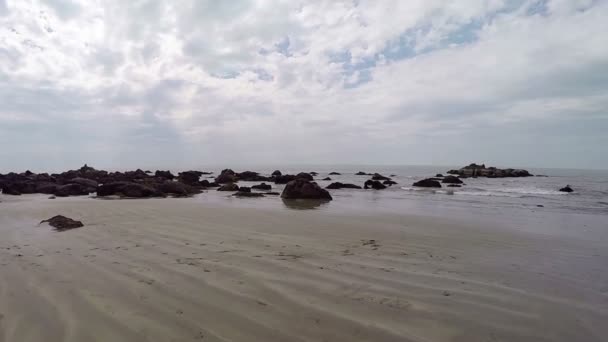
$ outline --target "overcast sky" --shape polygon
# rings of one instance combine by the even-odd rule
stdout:
[[[174,168],[211,164],[229,166],[237,164],[411,164],[454,165],[482,162],[503,166],[608,168],[608,0],[470,0],[246,1],[184,0],[150,1],[0,0],[0,170],[36,170],[77,168],[85,162],[103,168],[163,167]]]

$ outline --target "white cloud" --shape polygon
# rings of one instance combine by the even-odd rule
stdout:
[[[196,163],[245,161],[429,163],[428,138],[462,152],[458,136],[502,127],[505,136],[494,141],[497,162],[501,162],[503,144],[509,142],[509,129],[544,121],[566,125],[573,120],[606,119],[606,88],[608,81],[608,47],[601,32],[608,32],[608,5],[606,1],[471,0],[467,1],[269,1],[111,1],[27,0],[0,2],[0,118],[0,122],[49,123],[66,127],[74,138],[87,137],[84,131],[113,132],[94,135],[89,147],[78,152],[85,158],[103,144],[103,157],[122,155],[131,149],[170,146],[187,156],[198,150]],[[50,134],[46,137],[57,151],[74,147]],[[477,157],[473,154],[449,157],[444,163],[462,163]],[[22,133],[37,129],[22,123],[18,126]],[[356,151],[370,151],[370,145],[382,152],[371,155]],[[572,131],[566,142],[587,132]],[[137,152],[126,160],[138,162]],[[520,164],[535,163],[523,156]],[[26,147],[19,155],[29,155]]]

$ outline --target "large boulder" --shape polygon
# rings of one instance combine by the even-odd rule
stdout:
[[[423,179],[423,180],[413,183],[413,186],[419,187],[423,187],[440,188],[442,187],[440,182],[436,180],[432,179]]]
[[[342,189],[346,188],[353,189],[360,189],[363,187],[353,184],[337,182],[335,182],[326,187],[326,189]]]
[[[79,228],[84,226],[83,223],[61,215],[57,215],[49,219],[41,221],[40,224],[47,223],[58,231],[63,231],[71,229]]]
[[[464,182],[459,178],[451,175],[447,175],[449,176],[445,176],[442,180],[442,183],[449,184],[461,184]]]
[[[296,179],[302,179],[310,181],[313,181],[314,179],[312,174],[303,172],[301,172],[296,175]]]
[[[368,189],[371,188],[375,190],[379,190],[386,189],[386,185],[382,184],[380,181],[376,180],[367,180],[364,184],[364,189]]]
[[[271,175],[274,177],[281,176],[282,174],[283,173],[279,170],[274,170],[276,171],[273,171]]]
[[[238,181],[237,175],[236,174],[233,170],[229,169],[225,169],[221,171],[220,175],[219,175],[215,178],[215,182],[219,184],[229,183],[233,183]]]
[[[485,164],[478,165],[478,164],[473,163],[458,170],[451,170],[447,172],[448,174],[459,175],[462,177],[486,177],[491,178],[514,177],[526,177],[533,176],[527,170],[507,168],[508,169],[501,169],[494,167],[486,167]]]
[[[296,179],[287,183],[281,195],[282,198],[287,199],[313,199],[328,200],[332,200],[331,196],[327,190],[321,188],[317,183],[313,182],[307,180],[302,178]]]
[[[571,187],[570,185],[566,185],[566,186],[558,190],[561,192],[563,192],[570,193],[574,191]]]

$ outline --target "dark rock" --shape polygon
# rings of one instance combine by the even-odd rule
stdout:
[[[255,185],[254,185],[250,188],[257,190],[268,190],[272,189],[272,186],[270,184],[262,183],[261,184]]]
[[[272,195],[277,196],[281,194],[278,192],[266,192],[262,194],[268,195]]]
[[[308,181],[308,180],[301,178],[288,182],[281,195],[282,198],[287,199],[315,199],[332,200],[331,196],[327,190],[321,188],[317,183]]]
[[[302,172],[296,175],[296,179],[302,179],[310,181],[312,181],[314,180],[313,175],[308,173]]]
[[[45,223],[49,223],[50,226],[54,227],[58,231],[63,231],[71,229],[79,228],[84,226],[83,223],[61,215],[58,215],[46,220],[41,221],[40,224]]]
[[[384,181],[385,180],[391,180],[390,178],[382,175],[378,173],[376,173],[372,176],[372,180]]]
[[[214,181],[215,182],[209,182],[210,181],[206,180],[207,179],[203,180],[198,184],[202,187],[208,188],[211,187],[219,187],[220,185]]]
[[[195,188],[191,186],[177,181],[173,181],[167,180],[156,187],[160,192],[178,197],[185,197],[190,196],[196,193],[201,192]]]
[[[461,184],[464,182],[457,177],[450,175],[447,176],[442,179],[442,183],[449,184]]]
[[[201,177],[203,173],[199,171],[183,171],[185,172],[180,172],[178,175],[178,180],[183,183],[187,185],[194,186],[199,185],[200,177]]]
[[[386,180],[383,182],[381,182],[385,185],[391,186],[397,184],[397,182],[390,180]]]
[[[571,185],[568,185],[562,188],[558,190],[561,192],[565,192],[570,193],[574,191],[570,186]]]
[[[237,179],[243,181],[252,181],[250,182],[259,181],[268,181],[271,179],[268,177],[262,176],[257,173],[257,172],[250,171],[246,171],[237,174]]]
[[[341,175],[341,173],[335,172],[330,172],[329,175]]]
[[[329,177],[326,177],[321,180],[325,181],[329,181],[333,180]]]
[[[251,187],[246,187],[243,186],[239,187],[239,192],[251,192]]]
[[[473,163],[458,170],[451,170],[446,173],[450,174],[459,175],[463,177],[485,177],[492,178],[515,177],[525,177],[534,176],[527,171],[528,170],[507,168],[508,169],[499,169],[495,167],[486,167],[485,164],[478,165],[478,164]]]
[[[543,205],[538,205],[536,206],[542,208],[545,206]]]
[[[459,184],[448,184],[447,187],[458,187],[458,188],[462,186]]]
[[[413,183],[413,186],[422,187],[426,187],[441,188],[441,184],[439,181],[431,179],[426,179]]]
[[[250,198],[255,197],[264,197],[264,194],[260,193],[248,192],[246,192],[239,191],[234,194],[233,195],[233,196],[240,197],[246,197]]]
[[[55,189],[54,195],[58,197],[79,196],[87,195],[96,191],[95,187],[84,186],[84,185],[74,183],[70,184],[59,186]]]
[[[440,177],[438,178],[445,177],[443,175],[439,173],[438,175],[437,173],[435,177]]]
[[[113,183],[101,184],[97,189],[97,196],[103,197],[108,196],[116,195],[126,197],[136,198],[159,197],[164,197],[164,193],[149,186],[132,182],[111,182]]]
[[[215,182],[219,184],[230,183],[234,183],[238,181],[236,174],[233,170],[229,169],[225,169],[221,171],[220,175],[219,175],[215,178]]]
[[[171,172],[167,170],[168,171],[157,170],[155,173],[155,177],[159,178],[163,178],[169,180],[173,180],[175,177]]]
[[[372,175],[364,172],[360,171],[355,174],[356,175],[361,175],[363,176],[368,175]]]
[[[95,188],[98,186],[98,182],[94,180],[85,178],[77,177],[78,178],[74,178],[69,181],[71,183],[78,184],[87,187],[91,188]]]
[[[361,186],[360,186],[353,184],[343,183],[339,182],[335,182],[326,187],[326,189],[341,189],[345,188],[356,189],[361,189]]]
[[[281,171],[277,170],[276,170],[270,174],[274,177],[280,176],[282,175]]]
[[[287,184],[287,183],[296,179],[296,176],[294,175],[281,175],[279,176],[275,176],[274,179],[275,184]]]
[[[386,186],[379,181],[377,180],[367,180],[364,184],[364,189],[368,189],[371,188],[375,190],[379,190],[386,189]]]
[[[228,183],[221,186],[216,190],[219,191],[237,191],[239,190],[239,186],[236,184],[232,183]]]

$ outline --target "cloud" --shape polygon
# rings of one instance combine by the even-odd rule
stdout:
[[[1,157],[27,169],[42,165],[59,168],[87,162],[109,167],[176,164],[184,165],[244,163],[425,163],[460,164],[475,160],[526,166],[608,167],[601,145],[608,145],[608,138],[591,132],[608,127],[608,49],[601,32],[608,32],[608,2],[588,0],[471,0],[454,2],[421,0],[345,1],[173,1],[147,0],[127,2],[114,0],[97,3],[62,0],[0,2],[0,139],[21,147],[0,152]],[[514,154],[510,146],[518,146],[524,141],[532,142],[525,154]],[[563,158],[563,153],[585,150],[587,157]],[[473,150],[474,137],[485,137],[483,149]],[[43,143],[54,161],[48,161],[36,144]],[[538,141],[552,141],[551,147]]]

